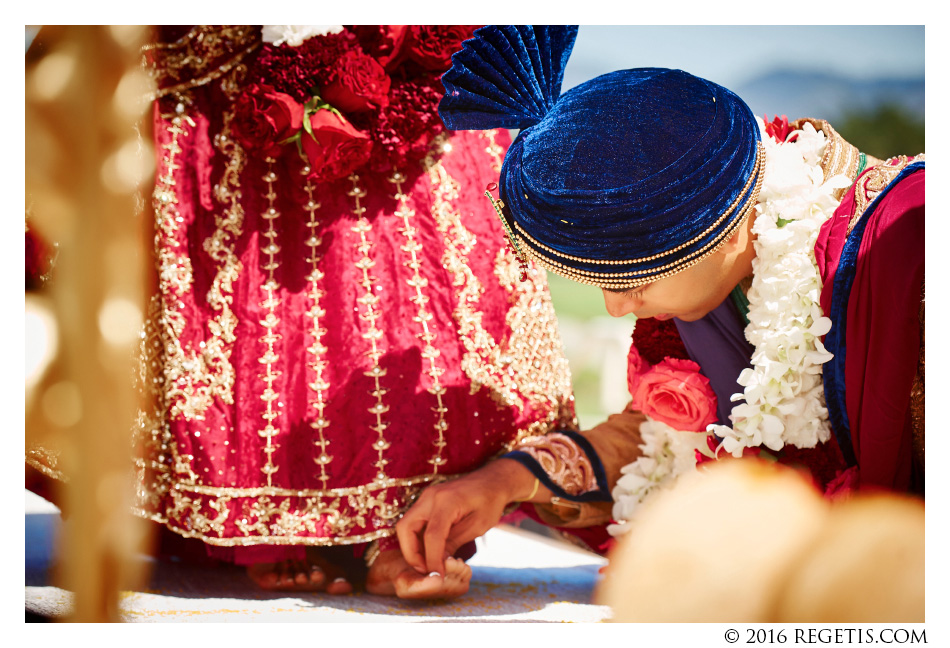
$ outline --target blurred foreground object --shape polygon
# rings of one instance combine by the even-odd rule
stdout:
[[[131,561],[144,540],[144,524],[131,516],[131,479],[130,433],[138,403],[133,384],[132,363],[142,324],[141,306],[144,294],[142,208],[145,201],[135,196],[153,168],[151,147],[143,141],[140,130],[147,105],[147,78],[141,69],[139,51],[146,33],[141,26],[42,26],[26,53],[25,76],[27,266],[26,335],[26,457],[28,467],[55,481],[53,490],[64,511],[65,523],[56,584],[75,593],[72,621],[117,621],[119,589],[139,583],[144,575]],[[31,230],[56,253],[40,255],[37,273],[30,270]]]
[[[895,495],[859,495],[833,502],[826,500],[796,471],[776,465],[746,459],[712,466],[709,470],[682,478],[676,487],[650,504],[611,553],[605,579],[595,594],[596,602],[613,608],[613,622],[858,623],[908,623],[924,621],[924,505],[921,500]]]

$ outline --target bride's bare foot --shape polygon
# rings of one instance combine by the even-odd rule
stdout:
[[[247,574],[261,589],[280,591],[321,591],[331,594],[347,594],[353,592],[353,586],[347,578],[345,571],[325,554],[335,548],[307,548],[307,560],[290,560],[273,563],[258,563],[247,566]]]
[[[461,596],[468,591],[472,574],[471,568],[462,560],[450,557],[445,561],[446,572],[444,576],[420,574],[407,564],[399,550],[382,551],[368,571],[366,589],[371,594],[394,596],[407,599],[446,599]]]

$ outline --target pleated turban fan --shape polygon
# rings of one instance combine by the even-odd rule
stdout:
[[[750,108],[730,90],[682,71],[658,68],[627,69],[603,75],[560,94],[563,73],[577,34],[577,26],[487,26],[476,31],[452,57],[452,68],[441,78],[446,91],[438,109],[446,127],[452,130],[521,129],[504,160],[498,185],[504,219],[516,252],[555,273],[582,283],[618,290],[645,284],[679,272],[704,259],[727,241],[754,208],[764,168],[764,153]]]

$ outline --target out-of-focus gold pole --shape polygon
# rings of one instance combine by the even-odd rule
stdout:
[[[144,248],[142,188],[147,184],[153,163],[146,117],[148,85],[140,68],[140,48],[148,31],[139,26],[43,26],[26,56],[26,197],[28,225],[36,228],[47,240],[58,244],[59,255],[47,289],[59,339],[59,352],[49,376],[38,381],[27,393],[27,443],[47,443],[60,449],[60,467],[68,479],[62,493],[66,516],[56,584],[75,593],[71,621],[119,621],[119,590],[140,584],[145,571],[132,559],[143,547],[145,523],[132,517],[131,431],[139,401],[133,386],[133,360],[141,329],[147,255]]]

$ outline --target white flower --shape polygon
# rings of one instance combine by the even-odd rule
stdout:
[[[312,36],[338,33],[343,30],[343,25],[264,25],[262,29],[262,41],[276,45],[286,44],[292,47],[296,47]]]

